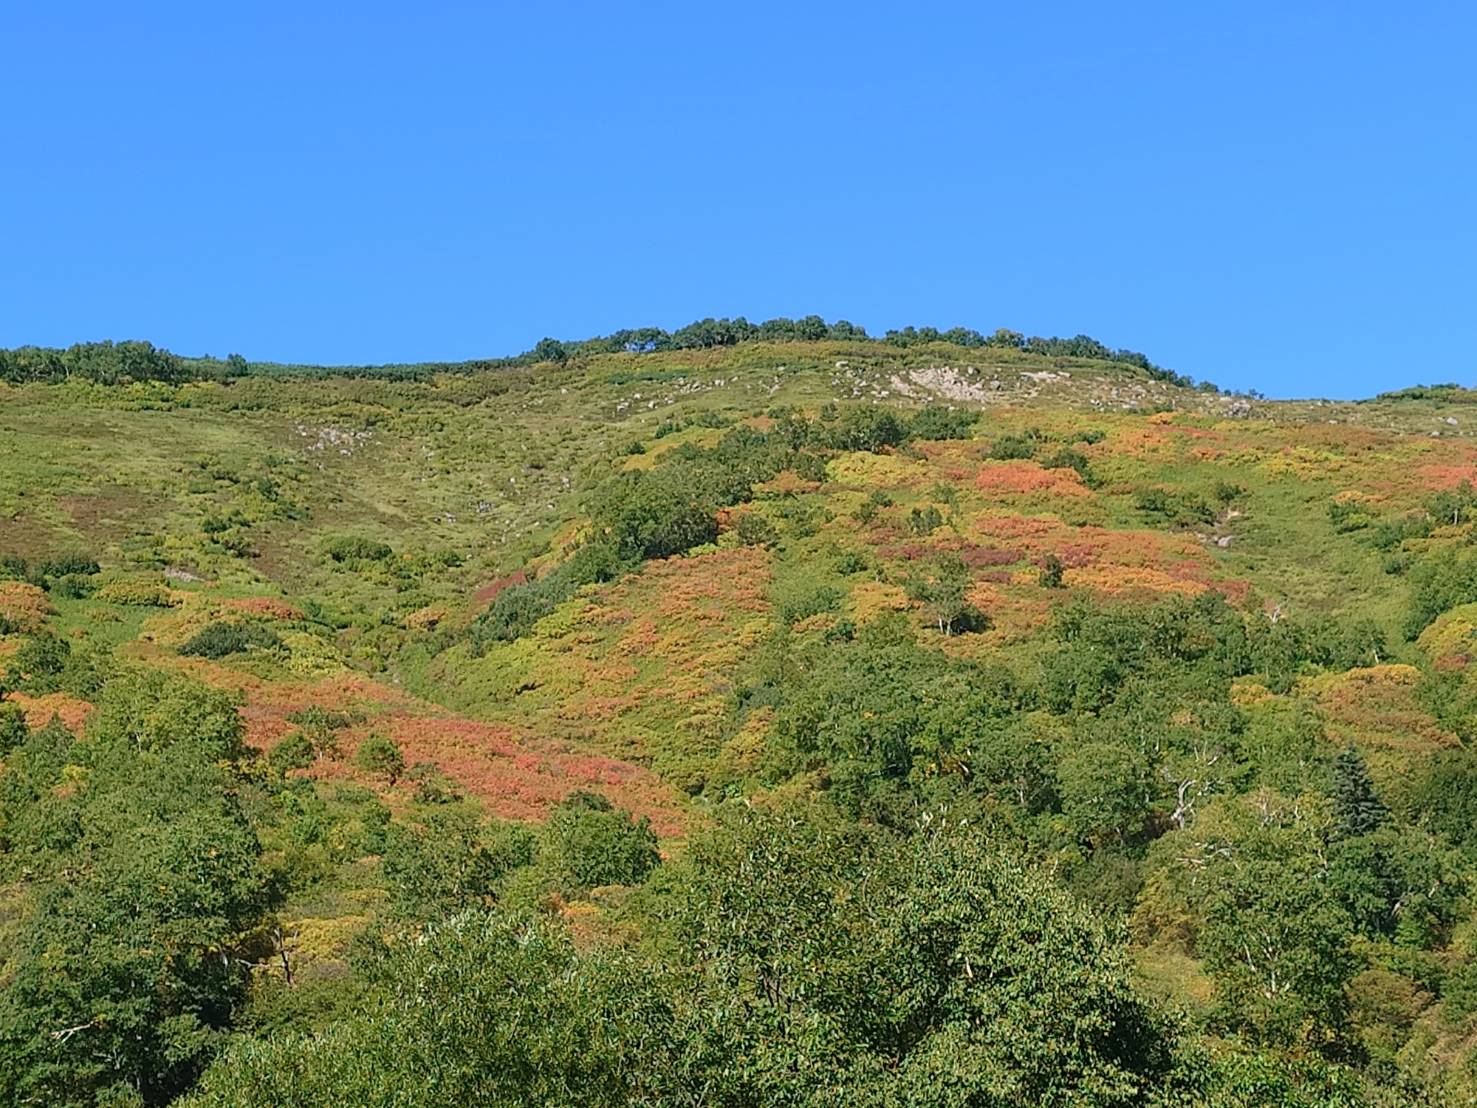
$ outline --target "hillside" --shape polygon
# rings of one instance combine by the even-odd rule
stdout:
[[[1467,893],[1477,869],[1474,634],[1477,630],[1477,409],[1462,388],[1416,388],[1357,403],[1265,400],[1198,387],[1132,353],[1017,336],[764,332],[720,333],[628,333],[493,363],[333,371],[128,353],[128,363],[7,351],[0,382],[0,675],[0,1099],[7,1103],[582,1103],[1477,1104],[1477,927]]]

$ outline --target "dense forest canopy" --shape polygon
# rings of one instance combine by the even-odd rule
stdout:
[[[909,328],[881,338],[817,320],[721,320],[536,347],[505,372],[297,375],[286,368],[180,358],[139,342],[0,353],[0,851],[0,1103],[64,1105],[867,1105],[1337,1106],[1477,1103],[1477,648],[1477,450],[1463,392],[1443,385],[1347,405],[1275,403],[1216,393],[1095,342]]]

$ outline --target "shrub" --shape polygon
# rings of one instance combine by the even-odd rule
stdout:
[[[182,655],[200,657],[214,660],[253,649],[273,649],[281,646],[281,639],[268,628],[258,623],[242,623],[219,621],[207,625],[181,645],[178,652]]]
[[[881,490],[874,489],[856,510],[854,516],[858,522],[869,523],[874,519],[878,510],[893,505],[893,500],[889,495]]]
[[[979,416],[978,412],[939,405],[931,405],[922,409],[913,416],[910,429],[912,438],[931,440],[949,440],[968,439]]]
[[[14,554],[0,555],[0,580],[9,580],[26,581],[30,579],[29,564],[25,558]]]
[[[909,529],[915,536],[927,536],[943,525],[943,517],[937,507],[930,505],[925,509],[912,508],[909,515]]]
[[[1038,582],[1041,587],[1053,589],[1061,588],[1063,584],[1065,566],[1056,554],[1048,554],[1043,560],[1040,572],[1038,576]]]
[[[23,687],[32,692],[44,692],[53,691],[71,656],[71,644],[49,631],[39,631],[25,639],[10,660],[10,674],[13,680],[17,675],[23,679]]]
[[[98,600],[126,606],[155,607],[173,607],[176,602],[167,588],[156,583],[134,579],[109,582],[99,587],[94,594]]]
[[[91,576],[100,573],[99,563],[88,555],[73,551],[42,562],[35,568],[36,576],[46,579],[53,579],[72,575]]]
[[[1088,474],[1088,459],[1081,453],[1069,447],[1062,447],[1041,462],[1044,469],[1072,469],[1085,479]]]
[[[776,541],[778,537],[778,533],[773,524],[761,514],[750,511],[741,515],[735,526],[735,533],[742,544],[750,546],[766,546]]]
[[[325,553],[336,563],[364,561],[381,561],[391,557],[394,551],[388,544],[360,536],[339,536],[328,541],[325,547]]]
[[[78,574],[69,574],[52,581],[50,590],[54,595],[66,599],[84,599],[93,594],[94,587],[89,577]]]
[[[4,757],[25,743],[29,735],[29,731],[23,710],[16,704],[0,702],[0,757]],[[0,688],[0,696],[3,696],[3,688]]]
[[[1328,508],[1328,514],[1331,525],[1336,533],[1348,533],[1369,527],[1375,522],[1364,504],[1356,500],[1331,501]]]
[[[492,641],[514,641],[530,631],[535,624],[572,596],[583,585],[613,580],[628,568],[630,562],[619,555],[614,545],[608,542],[593,542],[580,547],[569,560],[543,577],[504,588],[497,594],[490,608],[479,616],[470,633],[474,647],[480,653]]]
[[[827,444],[837,449],[849,451],[877,451],[883,448],[901,445],[908,437],[908,430],[896,414],[885,409],[868,407],[850,409],[826,433]]]
[[[717,536],[716,508],[722,505],[702,496],[692,482],[662,470],[632,474],[608,487],[595,511],[597,522],[603,525],[621,558],[633,560],[665,558],[685,553],[693,547],[714,541]]]
[[[472,812],[462,805],[439,805],[428,812],[421,826],[394,823],[388,829],[382,864],[393,912],[402,918],[431,919],[472,907],[491,905],[496,898],[499,884],[510,872],[531,862],[534,836],[526,827],[514,824],[481,824]]]
[[[1214,508],[1199,495],[1192,492],[1173,492],[1156,486],[1140,490],[1135,495],[1135,507],[1145,514],[1176,526],[1191,526],[1213,522],[1216,514]]]
[[[455,782],[431,762],[420,762],[410,767],[406,775],[414,787],[415,800],[423,804],[447,804],[462,799],[462,792]]]
[[[1000,437],[993,443],[988,456],[995,460],[1029,460],[1035,456],[1037,444],[1033,437],[1009,434]]]

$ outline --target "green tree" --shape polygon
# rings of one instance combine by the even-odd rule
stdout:
[[[968,590],[972,582],[969,568],[958,555],[942,557],[926,576],[916,575],[908,580],[905,587],[910,598],[922,603],[939,631],[947,636],[983,631],[989,627],[989,620],[968,598]]]
[[[268,763],[279,776],[285,776],[293,770],[308,768],[315,759],[315,751],[312,743],[302,731],[293,731],[278,743],[268,754]]]
[[[158,669],[138,668],[125,670],[107,684],[90,727],[110,745],[130,747],[137,753],[163,753],[172,749],[197,749],[214,759],[239,759],[244,753],[244,724],[231,693]]]
[[[294,1034],[238,1041],[205,1077],[189,1106],[330,1108],[342,1104],[423,1106],[471,1104],[500,1108],[613,1108],[624,1105],[673,1103],[670,1020],[658,980],[618,951],[579,955],[556,923],[469,910],[426,928],[416,942],[401,945],[380,974],[381,983],[352,1015],[315,1037]]]
[[[366,772],[384,777],[389,785],[393,786],[404,772],[406,763],[400,747],[391,739],[379,733],[371,733],[360,744],[355,756],[355,764]]]
[[[143,717],[129,711],[137,692],[110,690],[87,743],[66,747],[65,757],[81,755],[87,761],[81,787],[61,797],[37,791],[36,801],[66,819],[67,835],[53,839],[54,859],[38,877],[11,952],[11,977],[0,998],[0,1100],[9,1103],[165,1102],[185,1090],[218,1045],[244,990],[258,929],[274,897],[254,834],[236,803],[236,775],[216,761],[219,745],[176,733],[178,702]]]
[[[807,814],[752,811],[726,819],[713,839],[700,840],[683,875],[676,924],[685,967],[678,1016],[685,1071],[700,1079],[716,1103],[874,1105],[1141,1104],[1174,1089],[1177,1058],[1174,1030],[1156,1021],[1131,984],[1131,968],[1118,938],[1046,878],[990,847],[984,834],[939,822],[905,842],[879,839]]]
[[[570,889],[583,889],[616,884],[630,885],[639,883],[660,860],[656,836],[644,817],[638,820],[629,813],[615,808],[604,796],[582,791],[572,794],[556,807],[543,828],[538,861]]]
[[[1184,864],[1196,869],[1194,898],[1200,915],[1196,945],[1216,983],[1222,1016],[1232,1026],[1260,1041],[1328,1047],[1345,1034],[1347,1003],[1345,987],[1359,965],[1350,948],[1353,926],[1322,850],[1332,814],[1313,797],[1287,798],[1263,792],[1225,803],[1196,822],[1194,847],[1185,851]]]
[[[1065,566],[1059,557],[1052,552],[1044,557],[1038,577],[1038,583],[1042,588],[1056,589],[1061,588],[1064,582]]]
[[[1333,763],[1333,780],[1331,792],[1335,825],[1335,834],[1341,838],[1364,835],[1379,828],[1388,818],[1388,809],[1377,793],[1364,762],[1357,750],[1347,746],[1339,754]]]
[[[474,812],[460,805],[446,804],[430,809],[418,823],[395,822],[388,828],[382,864],[393,912],[404,918],[432,919],[495,903],[502,880],[514,870],[533,861],[534,837],[527,828],[515,824],[482,823]]]

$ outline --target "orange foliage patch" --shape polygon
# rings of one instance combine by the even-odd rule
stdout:
[[[1068,571],[1065,578],[1067,585],[1074,587],[1089,587],[1101,592],[1117,595],[1132,595],[1137,593],[1195,595],[1206,591],[1207,586],[1201,582],[1172,575],[1161,570],[1145,567],[1105,566],[1092,566]]]
[[[222,609],[274,620],[287,621],[299,621],[305,618],[303,611],[281,599],[270,597],[252,597],[239,599],[230,599],[219,602]]]
[[[765,496],[782,496],[813,492],[821,487],[819,482],[806,480],[793,470],[783,470],[771,480],[755,486],[756,495]]]
[[[5,699],[20,706],[25,715],[28,727],[36,729],[44,726],[54,718],[58,718],[67,729],[75,734],[80,734],[94,707],[91,703],[59,692],[37,696],[31,696],[18,692],[10,692]]]
[[[1434,491],[1452,491],[1463,484],[1477,485],[1477,466],[1470,464],[1427,464],[1416,467],[1416,472],[1424,488]]]
[[[445,605],[433,604],[417,610],[406,616],[405,621],[407,628],[414,630],[427,630],[435,627],[450,613]]]
[[[0,583],[0,617],[25,632],[37,631],[54,611],[42,589],[26,582],[7,581]]]
[[[1091,497],[1091,493],[1083,483],[1079,473],[1070,469],[1046,469],[1034,462],[1017,460],[989,463],[980,470],[975,480],[976,487],[988,493],[1009,495],[1039,493],[1076,498]]]

